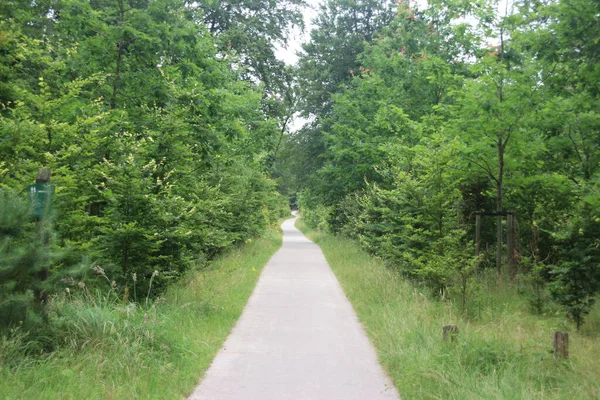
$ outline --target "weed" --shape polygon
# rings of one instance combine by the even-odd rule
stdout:
[[[580,333],[576,332],[558,308],[548,307],[544,315],[530,314],[527,300],[518,294],[517,288],[492,273],[481,272],[476,278],[479,289],[465,300],[467,313],[462,312],[463,307],[450,301],[444,301],[404,279],[399,271],[386,267],[384,263],[363,251],[352,241],[321,232],[309,231],[299,220],[298,227],[320,246],[377,350],[380,361],[405,399],[600,399],[600,365],[597,360],[600,349],[600,340],[597,329],[600,323],[600,311],[597,307],[593,309]],[[571,358],[565,362],[558,362],[550,353],[552,331],[570,328]],[[442,325],[459,324],[460,332],[455,342],[442,341]]]
[[[48,307],[51,330],[46,338],[54,348],[53,352],[39,352],[39,343],[28,342],[26,335],[16,330],[13,335],[0,338],[0,398],[39,399],[99,399],[114,398],[181,399],[193,390],[239,317],[257,281],[261,269],[281,244],[281,234],[274,230],[264,236],[228,252],[201,270],[189,274],[181,282],[170,287],[164,298],[146,301],[143,305],[131,303],[123,304],[122,299],[112,289],[112,281],[107,277],[101,277],[111,283],[107,291],[93,290],[75,285],[73,289],[53,297]]]

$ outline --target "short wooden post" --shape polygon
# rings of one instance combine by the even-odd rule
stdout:
[[[41,168],[40,170],[39,168],[36,178],[36,183],[48,183],[50,182],[51,174],[51,170],[47,168]]]
[[[515,279],[517,272],[516,247],[516,218],[514,213],[507,213],[507,222],[508,223],[507,230],[508,230],[507,235],[508,265],[509,275],[511,279]]]
[[[557,331],[553,333],[553,350],[555,357],[565,359],[569,357],[568,344],[568,332],[563,332]]]
[[[479,255],[481,250],[481,215],[480,213],[476,213],[476,235],[475,239],[476,247],[476,255]]]
[[[450,340],[450,341],[454,341],[459,332],[459,330],[458,326],[454,325],[448,325],[443,327],[443,339],[447,341]]]

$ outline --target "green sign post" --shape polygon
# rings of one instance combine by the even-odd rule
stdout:
[[[40,168],[36,177],[36,183],[27,187],[32,207],[32,215],[37,221],[37,227],[38,233],[42,246],[49,247],[50,234],[44,229],[45,221],[48,222],[44,217],[48,216],[52,208],[54,193],[54,185],[50,184],[51,172],[49,168]],[[42,283],[49,278],[49,271],[48,267],[44,267],[36,273],[40,283],[34,289],[34,295],[37,304],[42,310],[48,302],[48,294]],[[44,312],[44,317],[46,320],[46,315]]]
[[[55,187],[51,184],[46,182],[39,182],[41,183],[36,183],[27,187],[30,199],[32,206],[32,212],[33,216],[40,219],[49,212],[51,212],[53,200]]]

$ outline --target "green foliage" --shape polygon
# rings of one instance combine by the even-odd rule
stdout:
[[[325,231],[329,231],[328,222],[327,223],[330,212],[329,209],[322,205],[318,205],[314,208],[307,208],[305,213],[303,211],[303,218],[305,218],[307,225]],[[302,210],[302,202],[300,202],[300,206]]]
[[[367,44],[376,40],[381,30],[394,19],[394,1],[364,0],[356,1],[330,0],[319,5],[318,15],[312,23],[316,26],[311,32],[311,40],[303,45],[297,70],[298,93],[297,106],[301,114],[312,119],[303,129],[294,133],[290,139],[291,155],[292,160],[282,165],[285,175],[292,175],[293,191],[298,192],[306,188],[319,186],[330,177],[317,176],[317,171],[326,166],[327,160],[324,156],[326,152],[326,141],[331,137],[333,121],[327,118],[332,115],[333,97],[342,92],[344,85],[348,84],[360,73],[362,66],[359,56]],[[336,193],[340,193],[343,182],[335,182]],[[329,193],[325,190],[318,192],[318,196],[329,197]]]
[[[225,252],[200,271],[189,271],[185,278],[172,285],[159,299],[149,299],[148,304],[123,303],[121,297],[108,287],[98,290],[90,285],[76,285],[63,292],[51,297],[49,307],[49,329],[46,338],[56,350],[51,353],[41,352],[39,344],[19,328],[0,334],[0,397],[29,399],[70,397],[96,399],[109,397],[161,399],[180,398],[189,395],[207,369],[241,314],[264,266],[281,244],[281,234],[275,229],[269,229],[264,236]],[[94,274],[99,280],[106,280],[98,268]]]
[[[375,39],[380,29],[388,24],[393,18],[394,2],[387,0],[383,1],[373,0],[362,0],[349,2],[342,0],[329,0],[320,5],[319,13],[313,24],[317,25],[311,32],[311,40],[304,45],[299,64],[299,73],[302,84],[303,113],[321,116],[328,114],[332,103],[331,96],[339,91],[339,86],[350,81],[353,75],[358,73],[361,64],[357,57],[364,49],[365,42],[370,42]]]
[[[526,272],[523,278],[527,284],[527,288],[523,291],[528,301],[531,311],[535,314],[541,315],[548,309],[549,295],[547,288],[548,283],[544,276],[547,272],[547,266],[542,263],[537,256],[536,251],[533,251],[532,258],[526,257],[522,260],[522,265]]]
[[[3,328],[19,325],[28,320],[28,314],[33,314],[33,290],[40,290],[40,283],[37,277],[41,270],[49,266],[49,261],[44,252],[40,247],[40,243],[30,211],[29,205],[18,196],[3,190],[0,193],[0,293],[0,314]]]
[[[62,268],[54,273],[50,280],[47,276],[48,269],[59,263],[61,256],[53,242],[52,216],[48,213],[36,222],[32,214],[32,203],[13,192],[0,189],[0,326],[0,330],[23,328],[27,330],[40,330],[39,324],[48,317],[46,308],[48,296],[59,289],[59,281],[66,278],[75,271]]]
[[[557,302],[562,305],[576,324],[579,330],[585,317],[590,311],[595,302],[594,296],[598,293],[598,287],[597,283],[598,279],[597,264],[591,266],[587,264],[588,259],[573,261],[562,261],[560,265],[552,268],[553,280],[550,290]]]
[[[25,217],[25,207],[5,222],[11,236],[2,237],[2,250],[12,257],[3,261],[2,270],[17,269],[29,264],[33,276],[39,268],[50,268],[50,278],[43,286],[48,293],[59,291],[58,277],[71,270],[89,269],[90,264],[105,271],[111,282],[100,279],[94,285],[111,288],[119,298],[139,302],[159,294],[188,271],[204,264],[219,252],[258,235],[285,213],[287,205],[270,174],[270,165],[282,133],[281,120],[289,103],[275,101],[279,107],[266,107],[266,98],[277,98],[284,85],[267,84],[266,80],[277,73],[270,37],[285,43],[287,30],[299,22],[299,13],[274,3],[236,2],[257,15],[253,20],[244,11],[235,16],[218,14],[232,19],[225,28],[247,33],[267,25],[269,29],[260,40],[261,54],[253,54],[253,72],[240,67],[251,48],[248,36],[233,49],[225,45],[226,39],[200,21],[212,18],[181,0],[103,1],[62,0],[31,5],[20,1],[0,6],[6,18],[0,24],[0,189],[18,192],[32,182],[39,167],[52,169],[52,182],[56,187],[55,220],[52,250],[61,252],[61,259],[45,253],[35,234],[34,224]],[[23,275],[23,284],[2,278],[2,296],[22,296],[25,302],[39,289]],[[217,7],[214,3],[204,2],[200,8]],[[248,30],[242,30],[238,23],[248,24]],[[301,5],[302,1],[290,1],[288,5]],[[273,9],[278,13],[265,20]],[[91,282],[79,276],[76,281]]]
[[[577,329],[581,327],[585,317],[590,311],[595,302],[595,297],[600,291],[600,248],[598,239],[600,234],[600,218],[599,209],[586,205],[579,213],[579,217],[574,219],[564,237],[558,237],[557,244],[559,255],[557,264],[550,267],[551,281],[550,290],[553,296],[565,309],[572,320],[576,323]]]
[[[276,93],[282,77],[281,73],[284,69],[283,62],[275,58],[275,45],[287,46],[289,39],[289,34],[296,29],[303,29],[304,25],[301,8],[306,6],[306,2],[302,0],[265,1],[257,0],[203,0],[193,4],[202,11],[201,18],[211,33],[215,36],[217,44],[222,52],[228,52],[232,49],[241,56],[238,62],[245,70],[246,79],[258,79],[265,84],[271,93]]]
[[[311,227],[317,225],[355,239],[365,248],[431,289],[464,299],[477,284],[473,277],[492,264],[490,255],[496,253],[495,264],[501,275],[506,261],[505,222],[483,217],[481,258],[471,257],[476,212],[514,212],[518,220],[515,259],[519,260],[520,282],[525,282],[533,310],[541,314],[556,299],[579,326],[598,294],[597,240],[593,238],[598,210],[597,182],[600,165],[597,75],[597,55],[589,45],[598,39],[598,25],[593,2],[582,0],[571,2],[519,2],[499,12],[495,1],[459,2],[434,0],[421,10],[399,1],[393,20],[371,32],[343,63],[344,50],[330,56],[324,49],[345,49],[339,36],[332,34],[346,15],[339,2],[330,2],[324,7],[300,63],[303,113],[317,116],[314,123],[289,141],[300,169],[294,178],[304,200],[303,214]],[[337,75],[328,69],[334,65],[342,66]]]

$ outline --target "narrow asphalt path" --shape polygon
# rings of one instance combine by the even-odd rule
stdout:
[[[400,399],[397,391],[378,363],[374,348],[366,336],[351,305],[342,290],[319,248],[294,227],[295,218],[283,223],[284,238],[283,245],[267,264],[241,317],[207,372],[205,378],[189,398],[193,400],[355,400]]]

